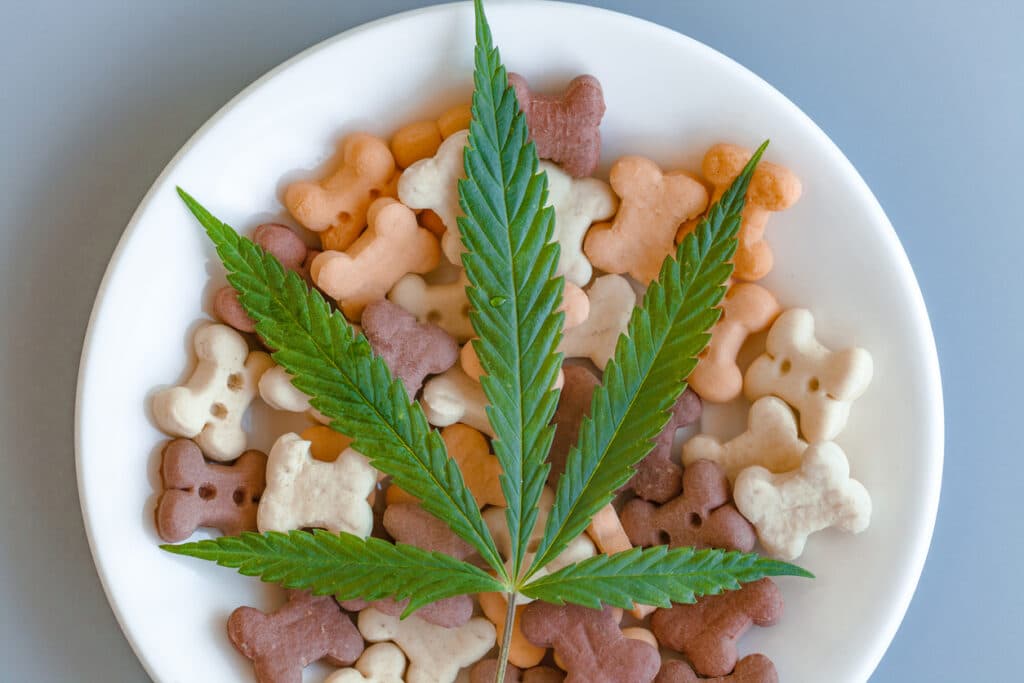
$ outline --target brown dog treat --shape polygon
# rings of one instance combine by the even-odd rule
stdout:
[[[527,605],[522,615],[522,630],[527,639],[539,647],[554,647],[556,657],[562,662],[568,674],[566,683],[649,683],[656,677],[661,661],[658,650],[643,641],[625,637],[619,627],[615,611],[610,607],[596,610],[570,604],[560,606],[536,601]]]
[[[630,500],[623,509],[621,516],[623,527],[633,545],[649,547],[666,543],[671,547],[692,546],[698,548],[721,548],[748,552],[753,549],[756,539],[755,530],[730,502],[729,483],[725,474],[717,464],[706,460],[699,460],[686,467],[683,476],[683,493],[664,505],[658,506],[640,499]]]
[[[665,661],[654,683],[722,683],[778,683],[779,677],[774,664],[765,656],[761,654],[752,654],[740,660],[731,674],[725,676],[713,678],[700,678],[689,665],[682,661],[674,660]]]
[[[430,209],[426,209],[418,214],[418,220],[421,225],[440,238],[446,231],[446,227],[443,221],[437,213]]]
[[[415,397],[427,376],[441,373],[453,366],[458,360],[458,345],[452,337],[438,326],[428,323],[420,323],[415,316],[388,300],[382,299],[370,304],[364,309],[362,320],[363,331],[375,353],[383,358],[394,376],[403,380],[410,397]]]
[[[599,126],[605,112],[605,104],[601,85],[595,77],[588,75],[578,76],[571,81],[563,94],[559,96],[540,95],[532,92],[524,78],[516,73],[508,73],[509,84],[514,88],[539,157],[559,163],[566,172],[575,177],[588,176],[594,172],[600,160],[601,142]]]
[[[231,614],[227,624],[228,637],[241,654],[253,661],[257,682],[262,683],[301,683],[303,670],[308,664],[322,659],[336,666],[345,666],[354,662],[363,651],[364,640],[350,619],[330,596],[314,596],[304,591],[289,591],[288,602],[274,613],[268,614],[250,607],[240,607]]]
[[[237,291],[231,285],[226,285],[215,292],[212,304],[214,316],[231,327],[243,333],[254,333],[257,325],[247,313],[239,300]]]
[[[522,678],[522,683],[563,683],[565,680],[565,673],[556,669],[545,666],[537,666],[529,669],[524,672]]]
[[[438,118],[437,123],[440,132],[443,138],[447,138],[456,132],[469,128],[470,122],[472,117],[471,104],[466,104],[458,105],[446,111]]]
[[[485,659],[476,663],[470,671],[470,683],[495,683],[498,667],[498,659]],[[522,683],[522,671],[517,667],[509,663],[506,668],[504,679],[504,683]]]
[[[688,388],[682,393],[672,409],[670,419],[657,438],[653,449],[637,466],[637,472],[625,488],[632,488],[637,495],[646,500],[663,503],[678,495],[681,489],[682,468],[671,460],[671,451],[676,431],[695,423],[700,419],[702,412],[702,403],[696,393]]]
[[[267,455],[255,450],[246,451],[231,465],[210,464],[206,462],[199,447],[189,439],[176,439],[165,446],[162,453],[161,474],[164,490],[160,497],[155,513],[158,535],[167,542],[185,541],[199,526],[216,528],[226,535],[237,535],[244,531],[255,531],[258,503],[265,486]]]
[[[389,506],[385,512],[383,524],[388,533],[397,542],[415,546],[427,551],[443,553],[459,559],[464,559],[474,552],[471,546],[459,537],[442,521],[425,510],[417,504],[404,503]]]
[[[700,598],[695,604],[678,604],[669,609],[659,609],[654,613],[651,623],[652,629],[661,645],[682,653],[687,657],[697,672],[704,676],[724,676],[732,672],[738,659],[737,641],[753,625],[765,627],[774,625],[781,617],[783,610],[783,599],[780,590],[769,578],[744,585],[740,590]]]
[[[584,367],[567,365],[563,367],[564,381],[558,404],[552,420],[556,428],[548,458],[551,468],[548,477],[548,483],[555,487],[565,468],[566,462],[570,449],[577,441],[582,420],[589,412],[593,392],[600,383],[596,375]]]
[[[308,251],[307,246],[297,234],[285,225],[274,223],[265,223],[257,227],[253,234],[253,241],[275,257],[284,267],[302,274]]]

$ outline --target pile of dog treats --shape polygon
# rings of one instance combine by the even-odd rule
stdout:
[[[628,486],[551,565],[551,571],[596,554],[661,544],[760,551],[788,561],[800,557],[810,534],[831,526],[857,533],[867,528],[872,503],[834,440],[872,376],[872,357],[863,349],[830,350],[817,341],[810,311],[782,308],[771,292],[756,283],[774,267],[765,231],[769,217],[797,203],[802,183],[789,169],[763,161],[755,172],[746,199],[733,278],[711,340],[662,434]],[[299,232],[279,223],[258,226],[252,239],[325,293],[364,334],[441,432],[503,554],[509,549],[497,460],[491,451],[480,365],[474,353],[456,217],[470,109],[464,105],[399,130],[389,142],[365,133],[347,136],[338,168],[315,182],[294,182],[285,192],[285,205],[299,227],[317,234],[323,251],[310,250]],[[294,592],[272,613],[239,606],[226,625],[238,652],[250,659],[260,683],[299,681],[305,666],[319,659],[339,668],[327,682],[429,682],[493,680],[495,644],[511,638],[509,681],[770,683],[779,679],[772,662],[763,655],[738,656],[737,641],[751,626],[770,627],[782,617],[783,595],[770,579],[669,609],[598,610],[533,602],[519,606],[512,633],[504,633],[505,599],[499,594],[454,597],[422,608],[407,620],[398,620],[404,603],[349,601]],[[333,432],[262,346],[230,285],[216,293],[212,309],[221,322],[198,327],[193,340],[198,362],[186,383],[157,393],[152,408],[159,428],[175,438],[162,451],[163,490],[156,511],[156,531],[167,542],[182,541],[204,526],[226,533],[317,528],[384,537],[466,559],[473,551],[407,493],[384,480],[343,434]],[[740,172],[752,152],[730,144],[715,144],[704,155],[700,176],[661,167],[642,156],[626,156],[612,165],[608,182],[593,176],[599,160],[604,99],[597,79],[581,75],[559,97],[532,93],[522,76],[510,75],[547,175],[566,285],[563,371],[548,489],[544,492],[535,534],[541,535],[557,482],[594,390],[637,301],[634,284],[645,285],[655,278],[662,262]],[[726,442],[701,434],[683,444],[681,459],[671,452],[677,430],[700,421],[703,403],[727,403],[743,395],[750,401],[747,431]],[[249,449],[244,417],[256,399],[279,411],[309,414],[308,429],[279,436],[268,455]],[[736,359],[748,336],[767,330],[766,351],[743,370]]]

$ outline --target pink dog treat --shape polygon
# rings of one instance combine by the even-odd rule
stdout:
[[[506,668],[505,683],[562,683],[565,678],[564,673],[552,668],[544,666],[533,667],[523,671],[510,663]],[[497,659],[485,659],[475,664],[470,673],[470,683],[494,683],[498,664]]]
[[[375,353],[383,358],[394,376],[402,380],[410,397],[415,398],[427,376],[441,373],[453,366],[458,359],[459,348],[454,339],[442,329],[434,324],[418,322],[417,318],[389,300],[382,299],[372,303],[365,308],[362,317],[363,331]]]
[[[233,536],[245,531],[255,531],[258,503],[265,486],[266,454],[253,450],[246,451],[231,465],[207,464],[198,446],[189,439],[175,439],[165,446],[162,453],[161,475],[164,489],[156,509],[156,524],[158,533],[163,540],[174,543],[185,540],[199,527],[218,528],[223,534]]]
[[[556,425],[556,429],[548,459],[551,464],[551,469],[548,476],[548,483],[554,486],[564,471],[569,451],[577,441],[581,424],[585,415],[589,413],[593,393],[600,382],[592,372],[581,366],[567,366],[563,368],[564,382],[557,407],[551,422]]]
[[[539,157],[559,163],[566,172],[575,177],[587,176],[593,173],[600,159],[601,141],[599,126],[605,110],[603,94],[600,84],[595,77],[588,75],[579,76],[573,79],[563,94],[559,96],[550,96],[533,93],[523,77],[514,73],[508,73],[509,84],[514,88]]]
[[[680,396],[673,407],[669,421],[657,438],[653,449],[637,466],[637,472],[625,488],[632,488],[637,495],[646,500],[657,502],[665,502],[678,495],[681,489],[682,468],[671,460],[671,451],[676,431],[698,422],[702,413],[702,405],[698,395],[688,388]]]
[[[712,678],[700,678],[689,665],[679,660],[669,660],[664,662],[655,683],[722,683],[779,683],[779,677],[774,665],[766,656],[759,654],[752,654],[740,660],[731,674],[724,676]]]
[[[231,327],[243,333],[250,333],[255,332],[256,324],[248,315],[238,298],[238,292],[229,284],[217,290],[214,296],[212,305],[214,316]]]
[[[314,596],[304,591],[289,591],[288,602],[274,613],[267,614],[250,607],[240,607],[231,614],[227,626],[228,636],[238,651],[253,662],[257,681],[261,683],[301,683],[303,669],[309,664],[322,659],[336,666],[346,666],[354,662],[364,650],[363,637],[331,596]]]
[[[683,476],[683,494],[660,507],[640,499],[632,499],[622,510],[622,524],[633,545],[650,546],[662,544],[666,536],[671,547],[692,546],[698,548],[722,548],[747,552],[753,549],[756,539],[755,530],[729,501],[729,482],[723,471],[714,462],[699,460],[686,467]]]

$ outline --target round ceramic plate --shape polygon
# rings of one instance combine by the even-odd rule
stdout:
[[[857,683],[867,680],[894,635],[912,595],[930,542],[939,493],[943,437],[941,386],[933,338],[918,285],[894,230],[861,177],[825,134],[789,101],[758,77],[706,46],[655,24],[601,10],[562,3],[493,4],[488,13],[505,62],[537,88],[557,89],[580,72],[598,76],[607,101],[601,174],[621,154],[645,154],[667,168],[697,171],[706,147],[722,140],[754,147],[765,138],[773,140],[766,159],[787,165],[803,179],[804,194],[797,206],[770,221],[768,234],[777,266],[764,282],[786,306],[803,306],[815,312],[819,336],[827,345],[867,347],[875,358],[875,377],[838,440],[850,456],[852,474],[866,485],[874,500],[872,526],[858,537],[826,531],[813,537],[799,562],[817,575],[817,580],[782,579],[786,613],[776,628],[756,628],[741,641],[741,652],[765,652],[776,662],[783,681]],[[122,628],[148,672],[160,683],[251,680],[251,666],[229,645],[223,624],[232,609],[245,603],[270,610],[278,599],[274,589],[207,563],[159,551],[153,520],[159,449],[165,440],[147,412],[152,392],[186,377],[192,362],[188,341],[224,274],[208,241],[173,189],[185,187],[219,217],[245,232],[266,219],[286,219],[280,200],[289,180],[311,176],[332,157],[345,134],[363,129],[385,137],[403,123],[437,115],[450,105],[468,101],[471,89],[473,27],[471,6],[462,3],[408,13],[352,30],[305,52],[253,84],[208,122],[170,163],[139,207],[116,250],[97,297],[82,356],[77,413],[77,459],[83,514],[100,577]],[[711,409],[705,428],[726,435],[738,425]],[[266,450],[276,434],[267,429],[255,436],[255,446]],[[323,680],[323,672],[309,671],[305,680]]]

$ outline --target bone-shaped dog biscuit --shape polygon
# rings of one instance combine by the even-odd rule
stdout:
[[[561,164],[569,174],[575,177],[583,177],[593,173],[600,159],[601,141],[599,126],[605,111],[605,106],[602,89],[597,79],[589,75],[581,75],[571,81],[563,94],[555,96],[544,95],[532,92],[524,78],[516,73],[508,73],[509,85],[514,88],[539,158],[552,160]]]
[[[369,646],[363,653],[353,667],[339,670],[329,676],[323,683],[405,683],[404,676],[406,665],[405,655],[398,646],[390,642],[382,642]]]
[[[771,250],[764,238],[765,225],[770,214],[784,210],[796,203],[802,192],[800,180],[787,168],[762,160],[754,171],[747,191],[738,239],[738,246],[734,261],[734,277],[744,280],[759,280],[772,270],[774,260]],[[714,187],[712,199],[717,202],[753,155],[750,150],[730,144],[717,144],[706,153],[702,165],[702,174]]]
[[[417,317],[421,323],[433,323],[447,332],[461,344],[475,335],[469,316],[470,305],[466,291],[467,281],[464,276],[454,282],[442,284],[427,284],[423,278],[417,275],[409,274],[399,280],[387,295],[389,299]]]
[[[594,266],[610,273],[628,273],[645,286],[657,277],[665,257],[674,252],[674,238],[680,224],[701,214],[708,205],[708,194],[702,183],[682,171],[665,173],[651,160],[638,156],[628,156],[616,161],[611,170],[609,182],[622,201],[613,223],[596,225],[591,228],[584,243],[584,251]]]
[[[398,167],[407,168],[418,161],[434,156],[445,138],[460,130],[468,128],[471,118],[471,107],[467,104],[454,107],[446,111],[436,120],[427,120],[415,122],[402,127],[392,136],[390,147]]]
[[[754,402],[748,414],[748,426],[746,431],[725,443],[710,435],[697,435],[683,444],[682,459],[685,466],[702,459],[714,462],[723,469],[730,481],[734,482],[743,469],[757,465],[776,473],[790,471],[800,466],[801,457],[808,444],[799,438],[796,419],[792,411],[782,400],[772,396],[765,396]]]
[[[352,244],[367,225],[367,211],[373,201],[382,196],[393,196],[391,182],[396,170],[394,159],[385,141],[368,134],[359,133],[348,136],[343,145],[342,163],[334,172],[318,182],[294,182],[285,191],[285,205],[296,220],[306,228],[320,233],[323,248],[327,250],[345,250]]]
[[[689,384],[704,400],[716,403],[727,402],[739,396],[743,389],[743,375],[737,364],[737,356],[748,335],[767,329],[779,314],[781,309],[775,297],[767,290],[753,283],[736,283],[731,286],[721,304],[721,317],[711,331],[711,338],[696,367],[687,380]]]
[[[588,318],[580,324],[565,331],[559,349],[568,358],[588,357],[599,369],[603,370],[613,355],[619,336],[625,332],[633,309],[636,304],[636,296],[629,282],[619,275],[605,275],[596,279],[586,292],[590,302]]]
[[[688,388],[679,397],[672,407],[668,421],[659,434],[650,453],[636,465],[636,473],[624,488],[632,488],[639,497],[649,501],[664,503],[678,495],[682,487],[682,469],[670,456],[677,431],[697,422],[702,415],[703,407],[700,399],[695,392]]]
[[[546,172],[548,181],[548,206],[553,207],[555,215],[553,239],[560,244],[560,258],[556,274],[565,276],[567,282],[583,287],[591,280],[593,269],[583,250],[584,235],[593,223],[610,219],[617,210],[618,200],[608,183],[596,178],[575,179],[552,162],[541,161],[538,170]]]
[[[466,375],[460,367],[456,366],[439,375],[433,377],[425,383],[421,402],[428,421],[432,425],[443,427],[461,422],[489,435],[495,436],[485,410],[488,402],[481,385]]]
[[[776,475],[761,467],[753,467],[743,470],[738,477],[734,489],[734,498],[741,513],[756,527],[760,542],[770,554],[788,561],[798,558],[802,553],[809,535],[824,528],[835,527],[850,533],[860,533],[869,526],[872,506],[870,496],[862,484],[850,477],[848,460],[842,449],[833,442],[822,442],[810,445],[805,452],[799,470]]]
[[[679,660],[668,660],[663,663],[662,668],[654,683],[779,683],[779,677],[775,666],[766,656],[759,654],[751,654],[738,661],[735,668],[731,674],[719,677],[709,678],[700,678],[689,665]]]
[[[857,347],[832,352],[816,340],[813,315],[805,309],[788,309],[774,322],[766,340],[766,352],[755,360],[748,369],[744,381],[744,392],[751,401],[766,395],[773,394],[782,398],[799,413],[800,431],[809,443],[833,440],[846,426],[852,403],[867,389],[873,374],[872,356],[865,350]]]
[[[259,504],[258,525],[260,531],[287,531],[309,527],[324,528],[336,533],[343,531],[363,537],[369,536],[373,527],[373,513],[366,499],[374,489],[377,481],[377,473],[364,456],[353,449],[347,449],[332,462],[325,462],[312,457],[310,441],[302,440],[297,434],[289,433],[280,437],[271,449],[267,467],[267,485]]]
[[[453,683],[461,669],[471,665],[483,657],[495,644],[495,629],[489,620],[476,616],[462,626],[450,629],[430,624],[414,615],[401,620],[396,616],[389,616],[371,607],[360,612],[358,619],[359,630],[366,640],[373,642],[392,641],[399,646],[408,658],[409,664],[406,676],[406,683]]]
[[[440,253],[436,237],[429,231],[419,226],[411,209],[390,198],[380,198],[371,205],[368,212],[369,227],[351,246],[346,252],[324,251],[312,261],[311,274],[318,287],[337,300],[348,319],[358,322],[366,305],[383,298],[402,277],[409,273],[425,273],[436,267],[440,259]]]
[[[193,439],[210,459],[220,461],[232,461],[246,450],[247,438],[241,424],[246,411],[256,394],[259,377],[273,364],[266,352],[250,352],[246,343],[239,333],[226,325],[211,324],[200,327],[194,334],[193,343],[198,360],[195,370],[184,385],[163,390],[154,396],[152,407],[155,420],[161,429],[171,435]]]

